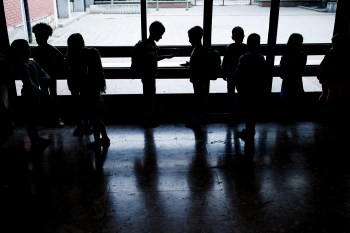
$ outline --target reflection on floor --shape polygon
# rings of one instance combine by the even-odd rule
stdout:
[[[233,127],[223,123],[209,124],[202,130],[193,131],[180,124],[162,125],[153,129],[147,129],[134,125],[108,125],[108,132],[111,139],[110,147],[95,151],[87,150],[85,146],[93,136],[78,138],[72,135],[74,127],[68,125],[61,129],[40,128],[41,135],[52,140],[52,144],[42,152],[31,150],[24,127],[16,127],[8,142],[0,146],[1,166],[0,207],[3,223],[0,232],[73,233],[152,232],[156,233],[229,232],[245,233],[280,232],[312,233],[327,232],[350,232],[350,171],[347,160],[348,150],[324,123],[316,122],[280,123],[276,122],[258,123],[254,144],[247,145],[235,135],[244,125]]]

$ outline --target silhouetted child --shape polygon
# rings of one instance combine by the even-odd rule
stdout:
[[[143,86],[144,105],[145,111],[145,123],[144,121],[146,127],[157,127],[159,124],[157,120],[155,115],[156,93],[156,79],[158,72],[158,61],[174,57],[174,54],[164,55],[160,55],[159,48],[156,44],[162,37],[165,32],[165,28],[163,24],[159,21],[155,21],[150,24],[149,29],[149,36],[146,40],[142,42],[143,49],[142,64],[141,79]]]
[[[85,43],[82,35],[78,33],[71,34],[67,41],[68,45],[66,59],[68,71],[68,84],[71,91],[80,98],[81,110],[83,118],[90,121],[95,141],[87,145],[90,148],[96,148],[100,146],[110,146],[110,140],[108,137],[104,123],[101,119],[101,115],[103,104],[103,100],[102,93],[105,93],[106,87],[105,78],[100,55],[96,48],[89,48],[85,47]]]
[[[188,30],[188,35],[189,41],[192,46],[192,52],[190,58],[189,66],[190,70],[190,82],[192,83],[194,92],[194,108],[195,112],[193,118],[184,125],[189,128],[200,128],[206,120],[206,110],[210,87],[210,80],[207,76],[206,71],[206,50],[202,43],[203,29],[199,26],[195,26]]]
[[[286,49],[282,55],[280,63],[280,69],[282,82],[280,95],[282,107],[285,115],[288,119],[292,119],[293,115],[297,114],[298,111],[302,104],[303,95],[304,93],[302,77],[306,65],[307,59],[307,54],[303,51],[302,47],[303,41],[303,36],[298,33],[292,33],[290,36],[286,45]]]
[[[8,137],[12,134],[14,126],[12,111],[11,107],[13,103],[12,102],[11,84],[13,83],[13,77],[11,77],[10,72],[9,62],[7,56],[0,52],[0,70],[2,74],[0,80],[0,144],[1,144],[7,141]]]
[[[319,72],[317,77],[322,86],[322,93],[319,100],[325,107],[328,119],[331,123],[336,123],[343,127],[348,119],[346,119],[348,115],[349,93],[349,85],[350,81],[349,78],[350,70],[349,68],[350,60],[349,56],[350,52],[350,40],[344,33],[337,33],[332,38],[332,46],[325,55],[319,66]]]
[[[244,115],[246,127],[238,135],[242,140],[247,141],[254,140],[256,122],[257,120],[257,116],[266,105],[265,101],[266,97],[269,92],[268,86],[269,82],[268,69],[264,56],[260,52],[260,35],[253,33],[248,36],[247,41],[248,52],[240,58],[238,67],[236,71],[237,79],[237,88],[239,105]]]
[[[81,87],[83,80],[83,75],[86,71],[86,66],[84,63],[82,56],[81,51],[86,45],[78,39],[75,38],[79,36],[72,36],[71,34],[72,38],[67,40],[68,47],[67,48],[64,60],[64,65],[65,75],[67,78],[68,89],[70,90],[72,96],[74,109],[73,110],[74,120],[78,119],[77,125],[73,133],[74,136],[79,136],[88,135],[92,134],[92,129],[90,123],[87,118],[87,116],[83,114],[83,108],[81,105]]]
[[[44,71],[36,61],[30,59],[30,48],[28,42],[22,38],[12,41],[10,50],[11,58],[11,71],[14,78],[17,79],[22,80],[23,85],[21,91],[24,109],[23,116],[27,129],[27,133],[30,140],[32,148],[43,149],[50,145],[50,140],[40,137],[37,128],[39,124],[42,110],[43,110],[41,104],[44,99],[50,97],[47,93],[41,90],[40,85],[42,83],[46,80],[50,79],[49,75]]]
[[[32,49],[32,56],[49,75],[50,75],[51,79],[49,82],[41,84],[42,90],[51,95],[53,102],[49,104],[52,106],[48,106],[54,114],[52,122],[55,127],[63,127],[64,123],[59,115],[59,105],[57,95],[57,79],[63,78],[63,67],[64,55],[55,47],[49,44],[48,41],[49,38],[52,34],[53,30],[49,24],[43,23],[39,23],[33,26],[32,30],[35,35],[36,41],[38,45]]]
[[[243,28],[237,26],[232,29],[232,35],[231,37],[234,42],[228,45],[226,48],[223,59],[222,66],[224,73],[223,79],[227,81],[228,102],[230,117],[229,122],[233,124],[238,123],[239,117],[238,118],[239,113],[237,113],[235,93],[236,89],[236,77],[235,73],[238,66],[239,60],[240,57],[247,52],[247,47],[245,43],[243,43],[244,35],[245,37]]]

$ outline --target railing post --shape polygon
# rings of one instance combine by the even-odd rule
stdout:
[[[156,11],[159,11],[159,1],[157,0],[156,3]]]
[[[189,1],[191,0],[186,0],[186,11],[188,11],[189,7]]]

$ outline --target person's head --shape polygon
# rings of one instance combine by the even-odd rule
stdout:
[[[247,46],[250,51],[258,51],[260,47],[260,35],[256,33],[252,33],[248,36],[247,41]]]
[[[76,54],[80,54],[84,47],[85,47],[85,43],[83,37],[80,33],[74,33],[70,35],[67,40],[67,54],[71,54],[72,55]]]
[[[52,35],[53,31],[52,27],[50,25],[41,22],[37,24],[32,27],[32,31],[35,35],[36,40],[38,45],[44,44],[47,43],[49,37]]]
[[[24,39],[15,39],[11,44],[10,48],[10,52],[11,60],[14,62],[23,62],[29,60],[31,53],[29,43]]]
[[[192,45],[201,44],[201,42],[203,35],[203,31],[202,27],[198,26],[195,26],[191,28],[188,31],[188,35],[189,41],[191,44]]]
[[[289,38],[287,42],[287,46],[288,48],[293,50],[300,49],[302,45],[303,41],[303,36],[301,34],[297,33],[292,33]]]
[[[234,27],[232,30],[232,34],[231,38],[237,43],[242,43],[245,35],[244,36],[244,31],[242,27],[238,26]]]
[[[159,21],[155,21],[151,23],[149,27],[150,38],[151,38],[155,41],[159,41],[162,37],[165,32],[165,28],[163,24]]]

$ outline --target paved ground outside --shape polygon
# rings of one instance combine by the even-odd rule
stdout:
[[[128,46],[132,45],[139,39],[141,34],[140,25],[140,14],[105,14],[73,13],[73,17],[69,20],[65,19],[60,19],[58,24],[63,26],[55,30],[50,42],[56,45],[65,46],[68,36],[73,33],[77,32],[81,33],[84,37],[88,46]],[[246,36],[253,32],[260,33],[263,44],[267,43],[270,7],[260,7],[256,5],[239,5],[235,6],[214,6],[213,17],[212,44],[224,44],[231,43],[231,31],[234,26],[239,25],[244,28]],[[333,32],[335,13],[320,12],[297,7],[281,7],[280,10],[277,43],[285,43],[291,33],[296,32],[301,33],[304,37],[304,43],[329,43]],[[148,9],[148,16],[147,20],[148,24],[155,20],[162,21],[166,28],[166,32],[158,44],[161,45],[188,45],[187,30],[193,26],[203,24],[203,6],[194,6],[187,10],[184,8],[165,8],[157,10],[155,9]]]

